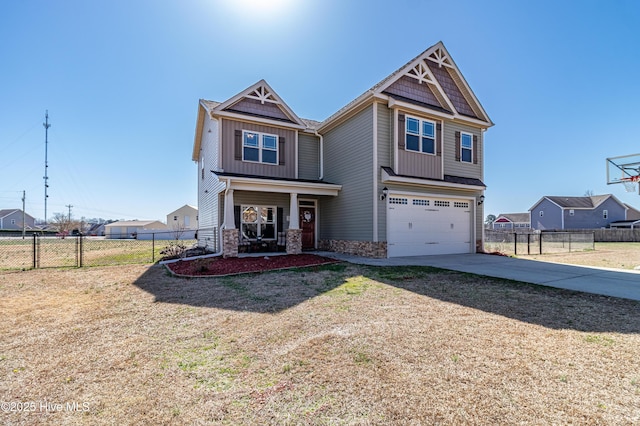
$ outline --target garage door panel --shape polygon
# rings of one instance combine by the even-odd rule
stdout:
[[[393,195],[389,198],[387,219],[388,251],[389,257],[437,254],[462,253],[468,253],[471,249],[471,211],[469,202],[456,199],[449,199],[436,197],[403,196]]]

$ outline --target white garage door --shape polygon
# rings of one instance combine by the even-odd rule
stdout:
[[[387,225],[388,257],[427,255],[463,253],[468,253],[472,251],[471,218],[472,203],[467,200],[453,199],[434,197],[419,197],[400,195],[390,195],[388,203]]]

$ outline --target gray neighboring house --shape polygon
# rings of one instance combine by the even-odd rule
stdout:
[[[525,213],[508,213],[500,214],[494,222],[493,221],[492,228],[495,230],[516,230],[527,231],[531,230],[531,225],[530,216],[529,212]]]
[[[439,41],[322,122],[300,118],[263,79],[224,102],[199,100],[192,160],[198,164],[199,245],[229,256],[237,256],[238,251],[259,245],[283,248],[289,253],[320,249],[374,257],[483,252],[484,134],[493,124],[444,45]]]
[[[23,230],[23,211],[20,209],[4,209],[0,211],[0,230]],[[25,212],[24,216],[25,228],[28,229],[33,229],[35,226],[35,219],[31,216]]]
[[[602,195],[576,197],[554,196],[545,196],[532,206],[530,210],[531,225],[534,230],[559,230],[582,229],[596,229],[609,227],[612,222],[623,221],[627,219],[626,215],[628,207],[614,196],[610,194]]]

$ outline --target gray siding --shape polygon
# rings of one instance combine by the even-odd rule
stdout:
[[[400,145],[398,148],[398,170],[395,172],[402,175],[417,177],[439,179],[443,179],[442,164],[443,164],[441,155],[420,153],[406,150],[407,149],[400,147],[405,144],[405,130],[399,122],[396,127],[398,131],[398,141]],[[410,113],[406,114],[402,112],[406,116],[421,119],[428,119],[435,122],[437,126],[440,121],[427,116]],[[436,148],[439,143],[437,133],[436,135]]]
[[[223,146],[222,153],[222,166],[225,172],[236,173],[283,178],[295,178],[295,143],[296,131],[270,126],[225,119],[222,122],[222,142]],[[279,137],[285,137],[285,141],[284,152],[278,152],[279,159],[284,154],[285,165],[272,165],[235,160],[235,130],[247,130],[277,135]]]
[[[219,122],[206,117],[203,128],[201,148],[197,168],[198,196],[198,209],[199,213],[198,222],[198,245],[209,249],[215,251],[219,248],[218,233],[218,229],[221,224],[222,220],[218,214],[219,206],[219,200],[218,193],[224,189],[224,183],[219,182],[211,172],[218,167],[218,155],[219,149],[218,130]],[[202,161],[204,158],[204,174],[202,168]]]
[[[531,211],[531,227],[534,229],[539,230],[562,229],[562,212],[559,206],[546,199],[544,199],[535,205]],[[540,215],[541,210],[544,212],[542,218]]]
[[[378,146],[377,152],[378,156],[378,165],[376,173],[378,177],[376,194],[381,194],[382,190],[385,186],[381,181],[381,167],[393,167],[393,148],[393,127],[392,123],[393,119],[393,111],[382,104],[378,104],[377,124]],[[386,241],[386,213],[387,215],[386,201],[382,201],[378,199],[377,203],[378,221],[378,241]]]
[[[483,179],[483,163],[484,159],[483,150],[483,144],[481,132],[478,128],[473,127],[454,122],[446,121],[443,126],[444,137],[443,144],[444,166],[444,174],[454,176]],[[477,146],[474,146],[474,150],[477,150],[477,156],[478,160],[477,164],[460,161],[456,160],[456,147],[455,132],[457,131],[469,133],[477,137]]]
[[[625,220],[625,208],[611,198],[610,198],[594,209],[584,210],[574,209],[574,216],[570,216],[570,209],[564,209],[564,229],[594,229],[606,227],[612,222],[616,221]],[[606,220],[603,216],[603,210],[608,210],[608,216]]]
[[[320,239],[336,239],[358,241],[372,241],[373,222],[373,125],[372,106],[370,106],[328,132],[324,135],[325,171],[325,181],[342,184],[342,189],[338,197],[326,197],[320,202],[321,216]]]
[[[422,84],[415,79],[407,76],[403,76],[384,91],[393,95],[395,94],[404,98],[415,100],[426,104],[435,106],[439,108],[443,107],[436,97],[428,84]]]
[[[298,177],[301,179],[309,179],[314,180],[319,178],[320,174],[319,161],[320,157],[319,152],[319,138],[315,136],[302,133],[299,135],[298,148]]]

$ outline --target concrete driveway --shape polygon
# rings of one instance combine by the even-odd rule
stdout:
[[[322,251],[319,255],[335,258],[353,263],[377,266],[406,266],[410,265],[434,267],[542,285],[640,301],[640,271],[630,271],[568,265],[483,254],[468,254],[404,257],[385,259],[372,259]]]

